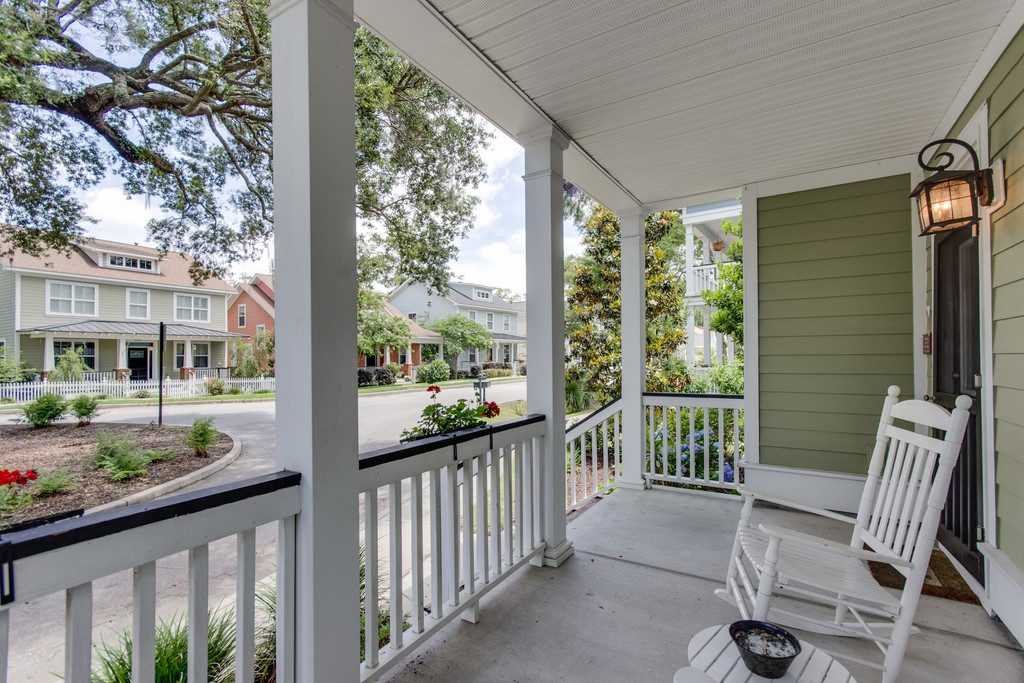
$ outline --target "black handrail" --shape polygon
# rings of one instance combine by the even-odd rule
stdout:
[[[484,436],[491,436],[511,429],[541,422],[547,419],[542,414],[531,414],[526,416],[476,428],[471,428],[450,433],[429,437],[368,452],[360,455],[359,468],[361,470],[412,457],[446,446],[451,446]]]
[[[250,498],[299,485],[301,474],[287,470],[277,472],[200,490],[78,517],[20,531],[0,534],[0,556],[7,561],[20,559],[151,524],[241,501]]]

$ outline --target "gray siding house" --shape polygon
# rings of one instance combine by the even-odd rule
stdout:
[[[234,290],[229,283],[213,277],[196,286],[189,273],[190,259],[183,254],[105,240],[88,239],[77,242],[69,255],[51,251],[35,256],[16,252],[0,260],[0,346],[3,352],[47,373],[66,350],[77,347],[92,371],[114,378],[150,379],[162,375],[175,378],[211,372],[215,368],[227,366],[230,343],[237,336],[227,331],[227,298]],[[158,367],[159,322],[168,323],[163,368]]]
[[[425,284],[406,280],[388,295],[388,301],[397,309],[420,325],[429,326],[430,322],[454,315],[461,315],[477,322],[491,332],[493,343],[489,348],[472,348],[459,355],[458,368],[463,369],[487,362],[526,363],[526,302],[508,302],[498,296],[493,286],[462,282],[452,282],[444,294],[431,293]]]

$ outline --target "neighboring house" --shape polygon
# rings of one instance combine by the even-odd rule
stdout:
[[[16,252],[0,259],[0,344],[9,353],[45,373],[52,370],[57,359],[70,348],[79,348],[90,370],[117,378],[150,379],[160,375],[176,378],[227,366],[230,341],[236,337],[227,328],[227,301],[234,289],[226,282],[215,277],[195,286],[189,273],[190,259],[183,254],[105,240],[86,239],[77,242],[67,255],[52,250],[37,256]],[[159,322],[167,323],[163,367],[158,367]]]
[[[526,361],[526,302],[509,302],[495,295],[495,287],[463,282],[452,282],[444,295],[430,292],[425,284],[407,280],[390,293],[388,301],[411,320],[423,324],[453,315],[461,315],[479,323],[491,333],[494,342],[489,348],[472,348],[459,355],[458,368],[463,369],[486,362],[504,362],[509,363]]]
[[[401,367],[401,372],[409,376],[413,375],[413,368],[421,364],[423,356],[423,347],[427,345],[436,346],[440,357],[443,347],[443,340],[440,334],[424,328],[412,319],[408,318],[388,301],[383,301],[383,310],[392,316],[403,319],[409,326],[411,337],[407,348],[388,348],[380,349],[377,355],[371,356],[358,355],[358,368],[383,366],[388,363],[398,363]]]
[[[274,334],[275,298],[274,279],[272,274],[256,274],[247,282],[236,286],[236,291],[229,298],[229,305],[227,319],[229,331],[250,339],[261,333]]]

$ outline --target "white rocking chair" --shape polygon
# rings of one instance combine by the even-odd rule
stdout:
[[[959,395],[952,413],[934,404],[918,400],[898,401],[899,387],[891,386],[885,401],[857,517],[846,516],[741,489],[744,501],[725,586],[715,594],[737,606],[743,618],[765,619],[802,630],[831,635],[861,637],[875,642],[885,659],[881,662],[855,660],[883,671],[883,683],[895,682],[901,667],[935,539],[940,516],[966,428],[972,399]],[[755,499],[772,502],[854,525],[849,546],[765,523],[753,528],[749,522]],[[907,578],[901,597],[878,585],[867,567],[868,560],[891,564]],[[893,425],[895,419],[944,431],[942,440]],[[788,598],[783,605],[774,596]]]

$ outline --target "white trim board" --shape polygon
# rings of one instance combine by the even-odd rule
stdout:
[[[978,549],[986,559],[988,591],[986,608],[998,615],[1004,624],[1018,642],[1024,645],[1024,572],[1005,553],[989,543],[978,543]]]
[[[760,180],[756,183],[758,197],[770,196],[814,189],[909,173],[917,167],[916,155],[906,155],[872,161],[772,179]]]
[[[744,486],[750,490],[790,500],[795,503],[841,512],[857,512],[867,477],[853,474],[768,465],[748,462],[744,469]]]
[[[744,340],[743,344],[744,360],[744,418],[745,458],[747,463],[759,463],[759,300],[758,283],[759,279],[757,254],[758,248],[758,212],[757,208],[758,184],[744,186],[742,191],[741,212],[743,219],[743,234]]]

